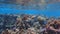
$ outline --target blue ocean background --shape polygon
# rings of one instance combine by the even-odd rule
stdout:
[[[38,15],[46,15],[48,17],[54,16],[55,17],[59,17],[60,15],[60,4],[58,3],[48,4],[46,7],[48,8],[44,9],[38,9],[40,10],[34,9],[20,9],[13,7],[17,5],[13,4],[10,4],[0,3],[0,14],[25,14]],[[21,7],[21,6],[20,5],[20,7]]]

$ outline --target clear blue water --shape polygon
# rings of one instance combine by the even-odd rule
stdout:
[[[58,17],[60,16],[60,4],[58,3],[54,3],[56,4],[49,4],[47,5],[47,9],[39,10],[33,10],[35,9],[30,10],[26,9],[28,10],[22,10],[16,9],[12,6],[16,6],[13,4],[0,4],[0,14],[7,14],[5,13],[10,14],[30,14],[35,15],[36,13],[36,15],[40,14],[45,15],[49,17],[51,16]],[[12,8],[11,9],[11,7],[12,7]]]

